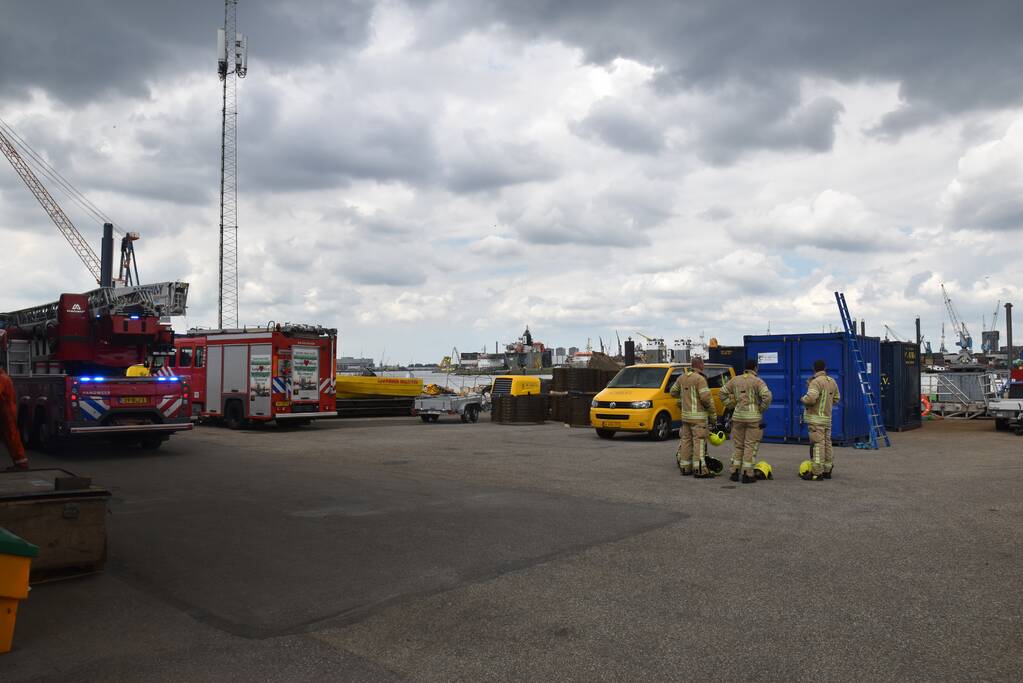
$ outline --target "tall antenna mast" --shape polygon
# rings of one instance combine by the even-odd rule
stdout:
[[[225,0],[225,12],[224,27],[218,30],[218,73],[223,85],[221,168],[220,187],[221,192],[220,211],[218,328],[239,326],[238,245],[237,204],[237,115],[236,78],[244,78],[247,72],[247,45],[245,36],[236,32],[236,18],[237,0]]]

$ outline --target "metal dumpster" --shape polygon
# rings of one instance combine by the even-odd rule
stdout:
[[[869,424],[862,398],[848,335],[841,333],[811,333],[786,335],[749,335],[744,337],[745,357],[758,359],[760,377],[766,382],[773,395],[773,402],[765,417],[764,441],[773,442],[809,442],[807,428],[801,421],[803,407],[800,401],[813,374],[813,364],[818,359],[825,360],[828,374],[837,381],[842,399],[833,412],[832,440],[835,445],[849,445],[855,442],[869,439]],[[880,338],[857,336],[875,401],[880,399]]]

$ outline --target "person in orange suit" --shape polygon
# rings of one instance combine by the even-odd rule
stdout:
[[[18,405],[16,393],[11,379],[6,370],[6,333],[0,329],[0,438],[6,446],[14,463],[10,470],[28,470],[28,460],[21,440],[17,423]]]

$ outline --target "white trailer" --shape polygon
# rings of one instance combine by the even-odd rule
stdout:
[[[412,415],[419,415],[424,423],[437,422],[441,415],[459,415],[463,423],[477,422],[483,405],[483,395],[474,393],[465,395],[444,394],[433,396],[426,395],[415,398]]]

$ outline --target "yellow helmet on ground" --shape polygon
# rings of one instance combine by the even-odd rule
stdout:
[[[761,479],[773,479],[773,472],[771,466],[765,461],[757,461],[754,466],[754,476]]]
[[[705,456],[704,461],[709,471],[715,474],[719,474],[723,469],[723,465],[721,461],[713,457],[709,456]]]
[[[722,444],[726,440],[726,436],[724,431],[720,431],[716,432],[710,432],[708,439],[710,443],[714,446],[718,446]]]
[[[799,470],[799,476],[802,477],[812,472],[813,464],[811,460],[805,460],[800,463]]]

